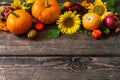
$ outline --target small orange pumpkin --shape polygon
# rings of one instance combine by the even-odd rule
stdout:
[[[7,24],[7,27],[10,32],[14,34],[23,34],[29,30],[31,28],[32,24],[32,16],[27,12],[23,10],[16,10],[13,12],[11,12],[7,18],[7,22],[6,20]]]
[[[87,14],[83,15],[82,19],[82,23],[84,28],[91,31],[99,28],[99,27],[101,23],[101,19],[99,15],[93,12],[89,12],[91,13],[85,13]]]
[[[51,24],[55,22],[58,18],[61,11],[60,12],[60,8],[59,3],[55,0],[35,0],[34,4],[33,2],[32,10],[30,11],[32,11],[32,15],[39,21],[45,24]]]

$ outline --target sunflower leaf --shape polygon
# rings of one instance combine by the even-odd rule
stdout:
[[[84,29],[86,28],[80,27],[79,32],[83,33],[84,34],[88,34],[88,30]]]
[[[114,8],[115,2],[114,0],[108,0],[107,2],[106,0],[106,5],[108,10],[112,12],[116,11],[115,10]]]
[[[51,29],[48,33],[45,38],[49,39],[58,38],[60,35],[60,30],[58,29]]]

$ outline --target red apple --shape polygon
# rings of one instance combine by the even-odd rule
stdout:
[[[113,14],[106,16],[104,20],[104,24],[110,29],[116,29],[119,25],[119,21],[118,17]]]

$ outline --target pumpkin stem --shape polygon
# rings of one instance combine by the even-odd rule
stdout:
[[[48,7],[46,8],[50,7],[50,5],[48,1],[49,0],[45,0],[45,7]]]
[[[16,18],[19,18],[20,16],[14,12],[12,11],[10,11],[10,14],[14,15]]]

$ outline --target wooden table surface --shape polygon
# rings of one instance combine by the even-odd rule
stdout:
[[[103,39],[98,40],[91,38],[91,34],[85,35],[81,33],[76,34],[68,36],[69,35],[62,35],[61,37],[54,39],[46,39],[44,38],[47,33],[51,28],[55,26],[56,25],[47,25],[48,28],[39,34],[37,38],[33,40],[26,39],[26,35],[17,36],[12,34],[8,32],[0,32],[0,80],[120,80],[120,34],[116,34],[112,33],[110,36],[102,38]],[[120,11],[120,0],[115,0],[115,9],[119,11]],[[0,5],[3,5],[3,2],[8,0],[3,0],[0,3]],[[58,0],[59,2],[63,2],[67,0]],[[72,0],[76,2],[78,1],[76,0]],[[9,0],[10,1],[10,2],[13,0]]]
[[[10,33],[4,32],[0,32],[0,55],[30,55],[28,56],[35,55],[33,56],[39,55],[39,56],[43,55],[47,56],[45,55],[120,55],[120,35],[112,33],[110,36],[103,38],[99,40],[93,39],[91,36],[91,34],[86,35],[81,33],[76,34],[72,35],[62,35],[61,37],[54,39],[45,39],[45,35],[47,34],[51,27],[55,27],[54,23],[53,25],[46,25],[47,29],[46,29],[42,32],[39,33],[36,39],[32,40],[29,40],[26,36],[26,35],[21,36],[17,36]],[[119,7],[118,3],[120,2],[119,0],[116,0],[117,5],[115,7],[119,12]],[[62,2],[64,2],[63,0]]]

